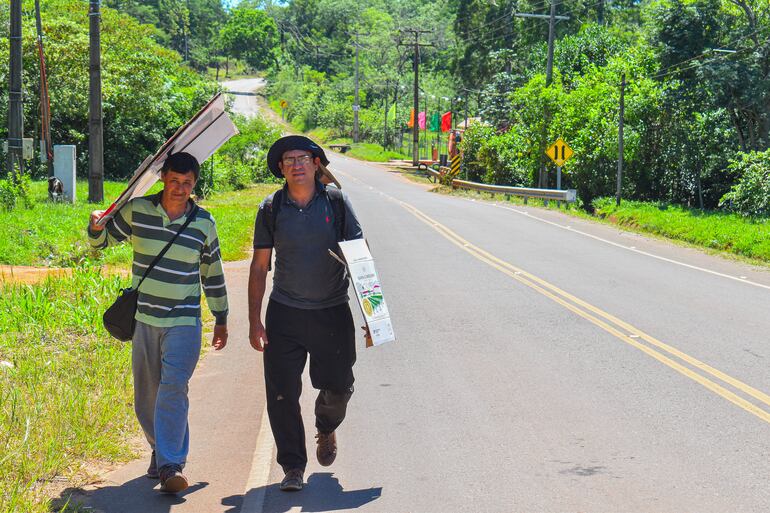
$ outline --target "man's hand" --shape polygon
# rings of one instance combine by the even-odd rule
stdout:
[[[364,335],[366,343],[366,347],[370,347],[373,346],[373,340],[371,336],[371,334],[367,325],[366,325],[359,327],[364,331]]]
[[[104,229],[104,225],[97,225],[96,223],[105,211],[103,210],[96,210],[91,212],[90,217],[90,222],[89,226],[92,231],[99,232]]]
[[[215,325],[212,340],[212,345],[215,350],[221,350],[226,346],[228,337],[228,333],[227,326],[223,324],[224,325]]]
[[[268,339],[267,341],[266,331],[261,321],[260,322],[254,323],[250,325],[249,334],[249,340],[252,347],[256,350],[260,352],[264,351],[264,347],[268,345]]]

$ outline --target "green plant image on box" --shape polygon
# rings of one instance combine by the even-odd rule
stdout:
[[[363,308],[366,314],[371,317],[376,311],[380,310],[384,302],[384,299],[380,289],[379,285],[375,284],[371,290],[364,290],[361,292]]]

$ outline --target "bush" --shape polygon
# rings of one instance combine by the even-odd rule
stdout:
[[[260,182],[275,182],[275,178],[267,168],[266,155],[269,148],[281,135],[280,129],[271,123],[259,116],[248,118],[240,116],[234,116],[234,122],[238,128],[240,133],[229,140],[201,169],[201,174],[196,191],[199,196],[204,197],[215,191],[234,190],[241,190],[251,183]]]
[[[482,166],[487,169],[483,179],[484,183],[496,185],[504,185],[525,187],[530,185],[531,173],[537,169],[537,162],[531,156],[529,149],[529,143],[521,132],[520,127],[516,126],[511,130],[491,137],[484,142],[478,152],[478,159]]]
[[[729,164],[729,169],[737,173],[740,178],[727,194],[722,197],[719,205],[745,216],[770,216],[770,150],[763,152],[753,152],[741,154],[739,160],[734,160]]]
[[[29,191],[30,185],[30,181],[28,177],[24,176],[18,180],[8,179],[4,180],[0,180],[0,208],[9,211],[14,209],[18,206],[22,206],[25,208],[32,208],[32,202]]]
[[[492,127],[481,124],[472,124],[464,133],[459,148],[463,156],[463,167],[468,180],[473,181],[481,181],[482,177],[487,173],[483,162],[479,154],[480,150],[495,133]]]

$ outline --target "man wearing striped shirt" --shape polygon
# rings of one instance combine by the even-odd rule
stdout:
[[[132,365],[134,381],[135,410],[140,424],[153,451],[147,476],[160,479],[162,492],[176,493],[188,488],[188,480],[182,473],[189,447],[188,408],[188,383],[199,358],[201,342],[201,283],[209,306],[216,320],[212,342],[213,348],[220,350],[226,346],[228,304],[218,239],[214,220],[210,213],[195,205],[190,197],[199,175],[200,167],[196,159],[188,153],[176,153],[167,158],[160,173],[164,189],[160,193],[132,199],[103,227],[95,223],[103,211],[93,211],[88,232],[91,245],[100,249],[129,239],[133,249],[132,284],[136,286],[154,259],[191,215],[193,219],[151,271],[140,287],[136,315],[136,327],[132,342]]]

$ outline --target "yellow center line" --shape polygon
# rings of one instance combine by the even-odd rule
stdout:
[[[399,200],[394,200],[404,208],[453,243],[476,258],[554,301],[599,327],[626,343],[642,351],[650,356],[766,422],[770,423],[770,413],[764,410],[715,382],[650,347],[635,340],[632,336],[636,336],[653,346],[738,389],[765,404],[770,405],[770,396],[647,334],[628,323],[547,282],[540,278],[498,258],[464,239],[447,227],[436,221],[409,204]]]

